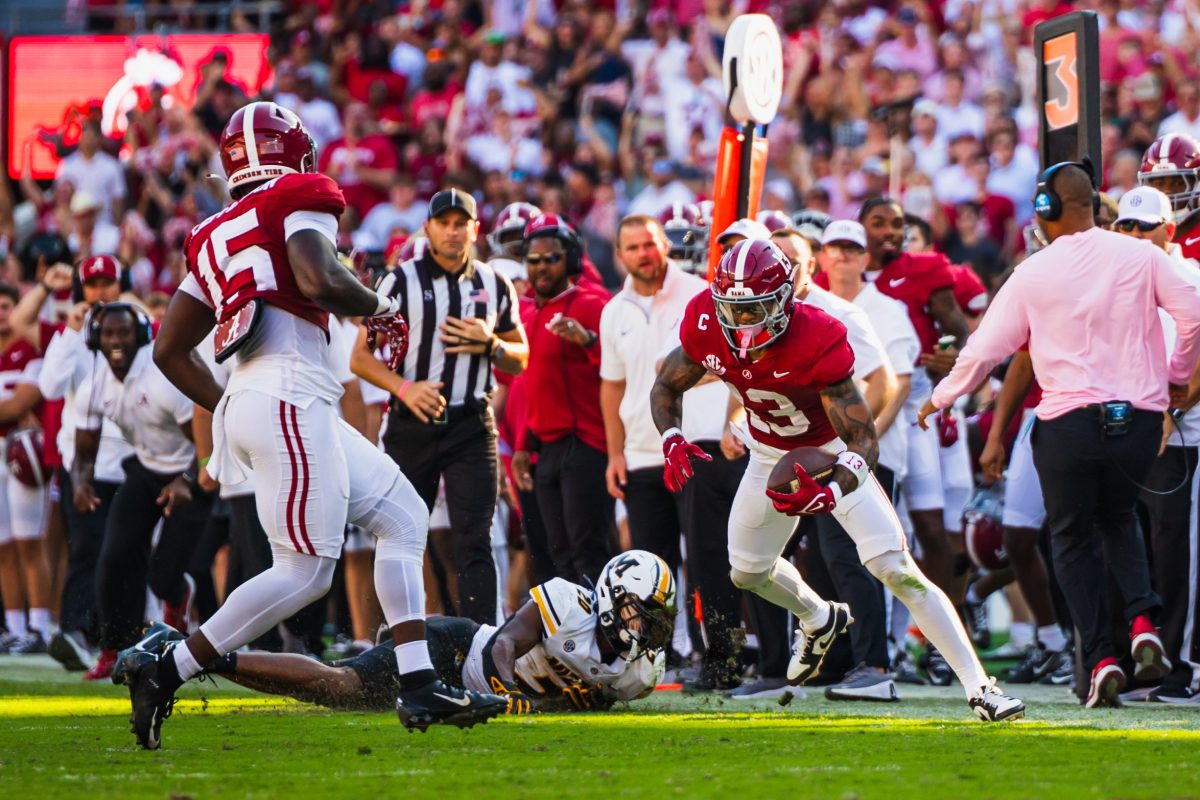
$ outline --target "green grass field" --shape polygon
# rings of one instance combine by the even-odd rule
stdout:
[[[0,798],[363,797],[652,797],[907,798],[1149,798],[1200,797],[1200,708],[1138,705],[1124,709],[1084,712],[1061,687],[1023,687],[1029,713],[1024,721],[987,727],[973,719],[957,686],[945,689],[903,686],[901,704],[828,703],[817,688],[783,706],[773,700],[744,704],[665,692],[605,714],[564,714],[500,720],[470,730],[432,729],[426,734],[405,732],[392,714],[338,713],[248,693],[226,682],[189,686],[163,730],[164,750],[140,752],[128,728],[128,695],[122,687],[83,684],[47,659],[0,657]]]

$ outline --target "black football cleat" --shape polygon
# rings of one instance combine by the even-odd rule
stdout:
[[[133,731],[139,743],[144,749],[155,750],[161,746],[160,732],[163,720],[171,715],[175,702],[174,673],[172,669],[170,680],[166,675],[168,668],[164,661],[172,657],[169,651],[165,654],[143,651],[136,651],[129,654],[122,660],[124,680],[129,689],[132,707]]]
[[[476,692],[448,685],[440,680],[433,680],[421,687],[400,694],[395,705],[397,714],[405,729],[425,731],[432,725],[445,724],[468,728],[506,712],[509,704],[507,698],[496,695]]]
[[[119,652],[111,676],[112,684],[121,685],[125,683],[125,660],[127,656],[135,652],[142,652],[161,653],[167,643],[187,638],[180,631],[160,621],[156,621],[146,629],[142,638],[132,646]]]

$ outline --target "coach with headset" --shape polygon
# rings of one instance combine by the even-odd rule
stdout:
[[[1128,622],[1136,678],[1150,680],[1163,676],[1170,667],[1153,621],[1162,606],[1151,585],[1144,543],[1134,514],[1139,491],[1157,454],[1162,434],[1163,412],[1184,402],[1187,383],[1200,355],[1200,291],[1173,259],[1151,244],[1096,227],[1092,218],[1098,201],[1092,164],[1088,160],[1056,164],[1042,173],[1034,200],[1035,212],[1049,245],[1023,262],[999,292],[951,371],[919,413],[921,422],[982,382],[992,368],[1027,342],[1032,362],[1044,392],[1032,436],[1035,463],[1044,493],[1055,567],[1082,640],[1081,663],[1091,676],[1085,703],[1089,707],[1117,705],[1126,677],[1119,666],[1103,600],[1106,568],[1118,584]],[[1176,345],[1170,361],[1166,358],[1159,307],[1178,323]]]
[[[116,424],[135,452],[122,463],[125,477],[112,498],[96,574],[97,609],[99,614],[101,648],[110,651],[126,648],[137,640],[144,616],[146,583],[164,603],[164,618],[176,627],[187,628],[187,610],[194,590],[185,570],[209,509],[209,498],[196,487],[196,458],[190,429],[194,406],[160,371],[151,358],[152,322],[140,308],[120,301],[96,308],[84,324],[86,346],[101,356],[75,396],[77,423],[72,481],[74,506],[83,513],[94,511],[101,502],[94,487],[96,461],[104,418]],[[151,555],[151,537],[160,519],[164,522],[159,542]]]
[[[578,279],[582,273],[582,245],[575,231],[557,214],[538,215],[527,225],[524,236],[524,259],[535,301],[523,317],[531,348],[525,380],[531,398],[527,431],[518,431],[513,464],[514,479],[523,490],[535,490],[556,576],[577,583],[595,580],[613,554],[616,536],[613,514],[613,498],[608,494],[604,474],[607,463],[605,430],[599,402],[600,378],[599,324],[602,310],[610,298],[606,292]],[[535,481],[530,472],[530,450],[537,448],[539,457]]]

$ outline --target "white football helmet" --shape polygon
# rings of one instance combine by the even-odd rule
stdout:
[[[669,646],[673,638],[675,615],[675,582],[673,574],[664,560],[645,550],[631,550],[612,558],[600,573],[596,591],[599,627],[613,646],[630,661]]]

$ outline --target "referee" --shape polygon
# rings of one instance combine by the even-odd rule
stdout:
[[[1041,175],[1034,206],[1049,245],[1023,262],[999,292],[952,369],[920,411],[920,422],[978,385],[999,362],[1026,343],[1043,392],[1032,437],[1034,460],[1044,493],[1055,568],[1082,641],[1081,663],[1091,676],[1085,703],[1088,707],[1120,705],[1119,694],[1125,683],[1103,602],[1107,568],[1120,589],[1138,679],[1160,678],[1170,668],[1154,623],[1162,604],[1151,586],[1145,546],[1137,527],[1136,500],[1161,443],[1164,410],[1184,402],[1187,384],[1200,354],[1200,291],[1171,257],[1151,244],[1096,227],[1092,219],[1096,198],[1090,164],[1067,163],[1052,166]],[[1166,358],[1159,307],[1177,323],[1176,345],[1170,361]]]
[[[510,281],[470,255],[480,229],[474,198],[460,189],[446,189],[432,196],[424,229],[430,243],[421,256],[402,263],[379,284],[379,291],[400,300],[401,313],[408,323],[411,341],[404,362],[395,374],[367,351],[365,331],[361,331],[351,365],[356,374],[392,394],[383,445],[432,511],[441,477],[445,477],[445,491],[457,569],[458,613],[483,625],[497,622],[497,576],[491,548],[491,527],[498,497],[499,473],[495,420],[489,404],[493,383],[492,367],[514,375],[524,370],[529,350],[519,316],[518,299]]]

